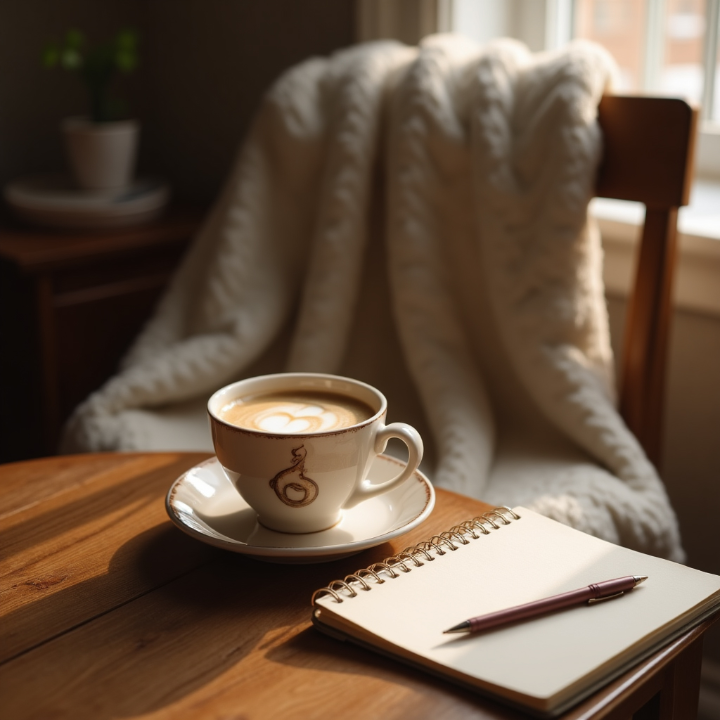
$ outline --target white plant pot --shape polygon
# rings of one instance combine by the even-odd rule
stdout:
[[[121,190],[127,187],[133,178],[139,133],[139,124],[134,120],[102,123],[95,123],[84,117],[72,117],[63,121],[62,126],[68,159],[77,184],[83,189],[96,192],[111,192]]]

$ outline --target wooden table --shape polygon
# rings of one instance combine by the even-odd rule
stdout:
[[[172,481],[207,455],[181,454],[104,454],[58,457],[0,466],[0,708],[7,719],[213,718],[219,720],[282,718],[475,718],[511,720],[524,716],[448,683],[352,645],[339,643],[311,628],[310,596],[315,589],[478,513],[486,512],[490,506],[439,490],[436,508],[428,521],[401,539],[343,560],[313,565],[280,565],[265,563],[204,545],[178,531],[165,515],[164,497]],[[689,632],[564,716],[565,720],[584,718],[627,718],[643,706],[635,718],[694,719],[697,707],[702,635],[709,622]]]

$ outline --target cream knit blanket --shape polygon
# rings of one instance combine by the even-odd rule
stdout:
[[[436,462],[431,474],[435,484],[493,502],[521,503],[578,528],[637,549],[678,560],[683,557],[676,521],[655,471],[615,410],[611,353],[603,291],[601,244],[586,215],[602,143],[595,111],[614,69],[610,58],[596,46],[579,42],[556,54],[533,55],[518,42],[501,40],[482,47],[454,35],[428,37],[418,49],[390,42],[363,45],[293,67],[268,92],[224,190],[156,312],[125,359],[122,371],[77,409],[66,430],[64,450],[130,450],[151,447],[142,417],[167,417],[193,398],[202,423],[202,402],[221,385],[256,370],[258,360],[281,335],[290,338],[284,369],[353,374],[378,385],[392,400],[393,387],[406,383],[421,401],[425,435],[435,448]],[[402,351],[377,335],[384,319],[395,327]]]

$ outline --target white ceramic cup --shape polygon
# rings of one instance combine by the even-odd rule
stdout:
[[[209,420],[216,454],[225,472],[249,506],[254,509],[262,525],[281,532],[304,533],[322,531],[337,524],[342,517],[342,511],[389,490],[404,482],[419,466],[423,453],[423,443],[417,431],[405,423],[385,424],[387,401],[383,394],[371,386],[353,379],[324,374],[304,373],[287,373],[250,378],[225,386],[212,395],[208,403]],[[220,410],[236,399],[270,393],[316,391],[335,393],[362,401],[373,410],[372,416],[354,425],[329,432],[303,433],[280,433],[241,428],[220,418]],[[400,438],[408,447],[408,462],[396,478],[374,485],[367,479],[374,457],[383,452],[390,438]],[[293,482],[292,494],[284,489]]]

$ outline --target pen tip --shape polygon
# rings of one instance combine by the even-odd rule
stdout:
[[[636,587],[643,582],[648,579],[648,576],[633,576],[635,580],[635,587]]]
[[[455,633],[466,632],[470,628],[470,624],[467,620],[463,622],[444,631],[443,630],[443,634]]]

